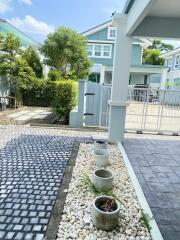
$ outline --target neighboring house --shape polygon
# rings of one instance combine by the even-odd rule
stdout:
[[[14,36],[19,37],[20,40],[22,45],[24,48],[28,48],[30,46],[37,50],[40,48],[40,44],[31,38],[29,37],[21,31],[16,28],[6,21],[1,19],[0,20],[0,33],[5,34],[10,33],[10,32],[14,34]],[[6,80],[1,77],[0,78],[0,97],[3,97],[8,96],[9,91],[9,87]]]
[[[116,30],[112,25],[111,21],[102,24],[96,27],[82,33],[82,34],[88,38],[88,45],[87,45],[89,57],[93,60],[94,64],[89,79],[90,81],[97,82],[101,84],[111,84],[112,82],[113,61],[115,44]],[[160,87],[163,78],[166,78],[167,68],[163,66],[146,65],[142,64],[143,48],[151,44],[151,42],[147,40],[143,39],[134,39],[132,53],[131,72],[129,82],[130,85],[134,85],[138,84],[149,85]]]
[[[161,55],[165,60],[165,66],[168,67],[168,71],[166,83],[166,87],[168,88],[179,89],[180,91],[180,47]]]

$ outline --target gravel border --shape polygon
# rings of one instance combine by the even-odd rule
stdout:
[[[136,194],[129,176],[127,169],[119,152],[117,146],[109,146],[111,154],[110,163],[112,164],[107,168],[114,173],[115,177],[114,186],[113,190],[116,195],[126,203],[126,208],[122,208],[119,220],[119,224],[114,230],[109,232],[98,230],[94,227],[91,221],[91,205],[94,198],[89,191],[85,189],[80,191],[78,187],[79,182],[79,178],[82,172],[88,173],[90,176],[96,168],[92,151],[93,145],[91,144],[81,144],[73,171],[71,181],[68,189],[63,191],[67,192],[67,195],[61,220],[59,224],[59,227],[57,235],[57,240],[74,239],[81,240],[101,240],[99,239],[108,240],[149,240],[151,239],[150,235],[148,231],[143,225],[141,218],[142,217],[141,210]]]

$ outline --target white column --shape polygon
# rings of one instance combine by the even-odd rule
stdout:
[[[105,66],[101,65],[100,78],[100,84],[102,85],[104,83],[105,77]]]
[[[168,69],[163,69],[162,71],[161,78],[160,89],[162,90],[166,89],[166,87],[167,75]]]
[[[115,51],[113,70],[112,89],[111,101],[109,102],[110,108],[109,131],[109,142],[115,143],[119,141],[123,142],[124,138],[125,125],[125,121],[127,101],[128,87],[130,72],[131,61],[132,47],[132,38],[127,36],[126,33],[127,20],[127,16],[123,14],[116,14],[113,18],[113,25],[117,27],[117,31]]]

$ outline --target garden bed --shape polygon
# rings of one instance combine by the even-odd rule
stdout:
[[[118,226],[113,231],[105,232],[107,231],[98,230],[93,225],[91,219],[91,206],[94,196],[86,189],[82,190],[79,186],[79,183],[82,173],[88,173],[91,177],[93,172],[96,168],[92,150],[93,146],[92,144],[81,144],[76,161],[76,164],[73,170],[72,178],[69,187],[67,190],[67,196],[62,217],[60,222],[57,236],[57,240],[70,239],[98,240],[102,239],[106,240],[110,239],[115,240],[150,240],[151,238],[147,228],[142,220],[142,211],[138,202],[137,197],[126,168],[122,158],[116,146],[110,146],[110,166],[106,167],[114,174],[114,184],[113,191],[119,199],[123,201],[126,206],[121,208]]]

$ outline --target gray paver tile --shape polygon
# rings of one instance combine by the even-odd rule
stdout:
[[[170,137],[169,137],[168,141],[158,140],[154,140],[152,136],[152,139],[129,139],[125,142],[124,146],[130,161],[140,183],[149,204],[162,233],[164,240],[175,240],[180,239],[180,149],[180,141],[172,141]],[[140,149],[143,148],[142,155],[135,149]],[[145,148],[147,147],[150,153],[149,154],[145,153]],[[133,147],[134,144],[137,147]]]
[[[0,240],[1,236],[12,239],[42,239],[47,229],[47,226],[56,197],[61,184],[63,175],[72,151],[73,149],[73,145],[76,139],[72,137],[64,137],[57,135],[56,131],[48,129],[38,129],[19,127],[5,127],[2,132],[0,126],[0,154],[1,158],[0,162],[1,180],[1,187],[0,192],[1,196],[0,203]],[[84,142],[90,139],[78,138],[78,141]]]

